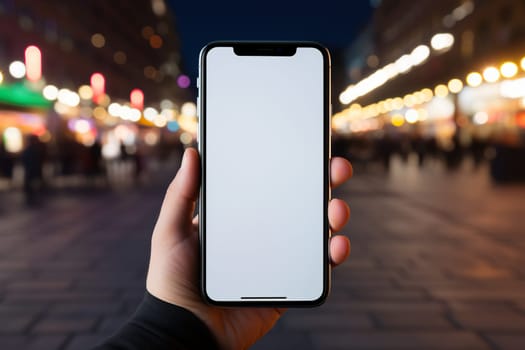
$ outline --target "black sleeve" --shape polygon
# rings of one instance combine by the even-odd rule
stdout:
[[[93,350],[113,350],[117,349],[124,350],[146,349],[151,350],[167,350],[218,349],[218,345],[209,330],[202,321],[189,311],[181,307],[167,303],[146,292],[143,300],[132,317],[117,333],[106,340]]]

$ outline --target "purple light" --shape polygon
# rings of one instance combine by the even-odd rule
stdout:
[[[191,82],[189,77],[185,75],[180,75],[177,79],[177,83],[180,88],[187,88],[189,87]]]

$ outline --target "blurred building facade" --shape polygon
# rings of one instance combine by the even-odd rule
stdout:
[[[177,86],[177,78],[181,73],[180,42],[175,30],[174,20],[163,1],[140,0],[136,1],[114,1],[92,0],[77,2],[60,1],[2,0],[0,4],[0,66],[7,79],[6,69],[12,61],[23,60],[24,50],[30,44],[38,46],[42,52],[42,69],[46,83],[68,88],[73,90],[84,84],[89,84],[90,75],[97,71],[105,75],[107,93],[115,98],[128,99],[131,89],[138,88],[144,91],[146,102],[154,103],[164,98],[184,98],[187,91]]]
[[[49,180],[59,175],[103,173],[105,169],[104,163],[119,159],[132,163],[137,172],[145,167],[145,157],[162,157],[195,141],[197,130],[196,108],[189,78],[184,73],[174,15],[163,0],[112,1],[90,0],[79,2],[58,1],[0,0],[0,178],[12,179],[24,156],[24,150],[37,140],[41,143],[39,173],[48,175]]]
[[[435,85],[467,74],[472,70],[513,58],[518,61],[525,53],[525,5],[523,1],[510,0],[492,1],[483,0],[477,1],[461,1],[453,0],[437,1],[423,0],[415,4],[410,1],[387,1],[380,3],[369,26],[358,40],[365,40],[356,44],[360,51],[361,58],[356,61],[356,49],[351,56],[356,62],[348,68],[353,71],[355,80],[366,77],[376,69],[395,61],[421,44],[429,44],[434,34],[447,32],[454,36],[454,44],[446,52],[429,56],[426,62],[397,77],[383,86],[362,97],[359,102],[363,104],[406,93],[431,85]]]
[[[346,52],[346,67],[347,87],[339,92],[340,112],[334,115],[333,124],[336,133],[344,137],[379,138],[388,137],[413,139],[418,138],[432,139],[445,152],[469,147],[479,141],[491,144],[502,144],[521,149],[525,143],[525,22],[525,2],[516,0],[488,1],[484,0],[408,1],[379,1],[372,20]]]

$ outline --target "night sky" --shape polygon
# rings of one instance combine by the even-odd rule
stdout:
[[[342,0],[306,1],[269,0],[257,2],[253,1],[228,1],[206,2],[186,0],[167,0],[169,5],[174,13],[176,24],[182,43],[183,69],[192,79],[192,86],[198,73],[198,57],[200,49],[209,42],[220,40],[300,40],[317,41],[325,45],[330,49],[345,48],[352,42],[358,32],[369,19],[372,12],[369,0],[346,1]]]

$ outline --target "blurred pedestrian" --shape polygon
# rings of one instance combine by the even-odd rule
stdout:
[[[385,170],[387,171],[390,169],[391,159],[395,147],[394,142],[389,134],[385,133],[383,137],[378,139],[376,145],[377,149],[378,157],[381,161]]]
[[[3,142],[0,139],[0,177],[4,177],[11,181],[13,173],[14,161],[13,157],[8,153]]]
[[[412,144],[412,149],[415,153],[417,155],[418,163],[419,167],[422,168],[424,164],[427,152],[426,145],[427,147],[427,142],[424,137],[420,131],[418,131],[413,135]]]
[[[85,174],[89,182],[94,185],[99,177],[104,176],[104,169],[102,161],[102,147],[100,141],[96,140],[93,144],[87,148],[87,151],[85,157]]]
[[[43,166],[45,154],[45,147],[39,140],[37,136],[33,135],[29,135],[27,138],[27,145],[22,154],[21,158],[24,171],[24,181],[23,188],[25,196],[25,201],[27,205],[32,205],[36,204],[36,193],[39,186],[42,186],[42,180]]]

